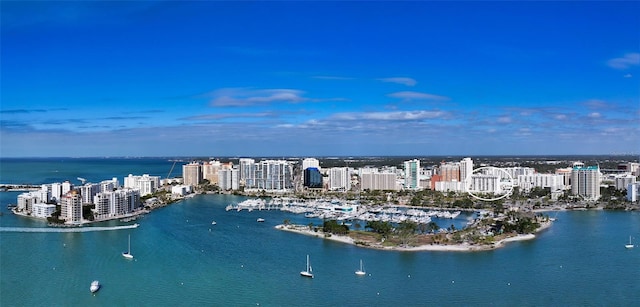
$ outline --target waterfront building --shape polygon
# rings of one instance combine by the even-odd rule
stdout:
[[[33,216],[35,217],[42,218],[46,218],[51,216],[56,210],[56,206],[52,204],[39,203],[35,203],[33,206]]]
[[[285,160],[264,160],[257,163],[252,159],[242,158],[239,162],[240,185],[244,185],[245,189],[252,189],[276,191],[283,191],[293,189],[293,176],[291,163]]]
[[[351,184],[349,171],[349,167],[335,167],[329,169],[329,190],[336,190],[347,191],[351,189]]]
[[[100,192],[100,184],[86,183],[79,188],[82,199],[83,204],[92,204],[95,195]]]
[[[630,184],[627,186],[627,192],[626,199],[629,201],[634,202],[638,201],[638,195],[640,192],[640,183],[636,183]]]
[[[556,174],[537,174],[524,175],[520,175],[515,178],[517,183],[518,187],[523,191],[529,192],[532,188],[536,187],[543,188],[548,188],[552,191],[564,190],[564,175]]]
[[[60,219],[64,220],[68,223],[76,224],[82,222],[82,198],[80,194],[76,190],[72,190],[62,196],[59,202],[61,206],[61,210]]]
[[[110,180],[105,180],[100,183],[100,192],[112,191],[118,189],[120,186],[118,179],[114,177]]]
[[[315,189],[319,189],[323,187],[323,178],[318,168],[314,167],[308,167],[304,169],[303,174],[303,186],[308,188]]]
[[[183,165],[183,181],[185,185],[196,186],[203,180],[202,174],[202,168],[200,164],[196,162],[193,162],[188,164]]]
[[[255,160],[248,158],[239,158],[239,166],[240,184],[246,187],[253,187],[257,184],[255,184],[256,173]]]
[[[50,186],[51,196],[51,200],[58,202],[63,194],[62,193],[62,184],[57,182],[55,183],[51,183]]]
[[[263,160],[256,164],[255,179],[256,186],[252,188],[276,191],[281,191],[288,190],[293,188],[292,172],[292,168],[290,163],[284,160]]]
[[[404,189],[417,190],[420,188],[420,161],[416,159],[412,159],[414,160],[404,161]]]
[[[33,205],[39,203],[47,203],[49,200],[49,194],[48,190],[38,190],[19,194],[17,198],[17,206],[18,210],[29,213],[33,212]]]
[[[634,184],[636,181],[636,177],[629,173],[625,174],[615,176],[615,185],[616,189],[621,190],[627,189],[627,188],[630,184]]]
[[[29,193],[23,193],[17,196],[17,209],[20,211],[27,212],[31,212],[33,208],[34,203],[36,203],[36,199],[35,196]]]
[[[171,187],[171,192],[173,195],[184,196],[190,193],[191,193],[191,186],[185,185],[177,185]]]
[[[573,195],[579,196],[587,200],[598,200],[600,197],[600,186],[601,174],[598,166],[573,166],[571,182],[572,182],[571,189]]]
[[[61,185],[61,195],[63,195],[69,192],[73,189],[73,185],[68,181],[64,181]]]
[[[139,209],[141,205],[140,198],[140,193],[138,189],[125,188],[112,191],[99,192],[94,198],[95,207],[94,211],[98,217],[112,217],[131,213]]]
[[[140,191],[140,195],[143,196],[153,194],[157,190],[160,185],[160,176],[151,176],[147,174],[143,174],[142,176],[135,176],[129,173],[128,177],[124,177],[124,188],[138,189]]]
[[[218,185],[218,182],[219,178],[218,173],[221,167],[221,162],[219,161],[214,160],[207,162],[203,163],[202,167],[203,177],[204,179],[209,181],[210,184],[214,185]]]
[[[389,172],[365,172],[360,174],[360,184],[361,190],[371,190],[369,191],[378,190],[398,190],[397,177],[398,177],[395,173]]]
[[[218,185],[220,189],[224,191],[231,190],[239,190],[239,172],[238,168],[235,168],[231,162],[227,164],[223,164],[218,172]]]

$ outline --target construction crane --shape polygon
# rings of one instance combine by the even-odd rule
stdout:
[[[84,185],[87,180],[86,179],[81,177],[77,177],[77,180],[81,181],[82,185]]]
[[[178,161],[179,160],[174,160],[174,162],[166,178],[169,179],[172,172],[175,166],[175,165]]]

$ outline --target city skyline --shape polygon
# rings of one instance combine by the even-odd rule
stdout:
[[[1,56],[0,157],[76,156],[351,156],[636,154],[640,151],[639,48],[640,3],[634,2],[317,2],[102,2],[1,2]]]

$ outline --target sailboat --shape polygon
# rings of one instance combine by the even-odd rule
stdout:
[[[124,252],[122,252],[122,256],[128,259],[132,259],[135,257],[131,254],[130,241],[130,236],[129,234],[128,247],[128,251]]]
[[[364,270],[362,260],[360,260],[360,269],[356,271],[355,270],[355,274],[359,276],[363,276],[367,274],[366,273]]]
[[[309,256],[307,253],[307,260],[306,271],[301,271],[300,274],[301,276],[313,278],[312,268],[311,268],[309,260]]]
[[[629,249],[634,248],[634,244],[633,246],[631,239],[632,240],[631,236],[629,236],[629,243],[625,245],[625,248]]]

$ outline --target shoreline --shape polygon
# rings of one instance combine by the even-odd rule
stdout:
[[[303,225],[286,225],[280,224],[273,227],[276,229],[320,238],[352,245],[359,247],[374,249],[378,250],[415,252],[424,251],[449,252],[476,252],[493,250],[504,247],[507,243],[514,242],[531,240],[536,238],[536,234],[519,234],[515,236],[505,238],[488,245],[478,245],[466,243],[456,244],[435,244],[401,247],[403,246],[383,246],[379,243],[368,245],[356,244],[354,239],[350,237],[332,234],[329,236],[325,236],[325,233],[321,231],[316,232],[308,228],[310,227]],[[536,233],[546,230],[552,225],[552,220],[536,228]]]

